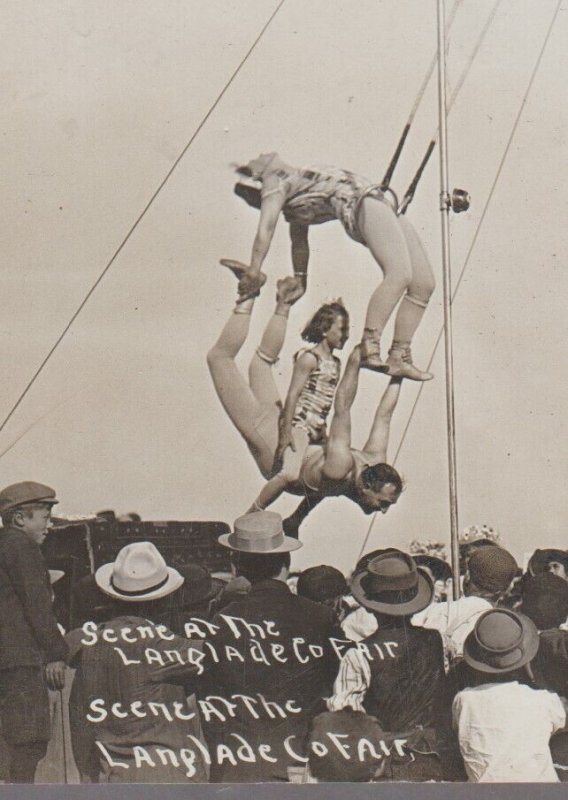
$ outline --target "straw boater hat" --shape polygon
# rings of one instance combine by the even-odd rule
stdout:
[[[370,561],[364,569],[354,574],[351,581],[351,592],[359,603],[370,610],[393,616],[407,616],[421,611],[431,603],[434,591],[433,584],[429,576],[417,568],[412,558],[401,551],[392,550],[377,556]]]
[[[228,534],[221,535],[218,540],[221,545],[240,552],[263,554],[272,554],[288,552],[298,549],[303,545],[297,540],[284,534],[281,516],[275,512],[261,511],[247,514],[238,518],[234,524],[234,531]]]
[[[486,673],[501,673],[513,671],[529,663],[535,656],[539,647],[539,636],[535,625],[527,616],[502,608],[488,610],[479,617],[474,629],[467,637],[464,644],[464,659],[475,670]]]
[[[114,562],[105,564],[98,568],[95,574],[95,580],[100,589],[109,596],[128,602],[139,602],[159,599],[172,593],[183,584],[184,579],[176,569],[167,566],[162,556],[152,543],[147,541],[129,544],[121,549]]]

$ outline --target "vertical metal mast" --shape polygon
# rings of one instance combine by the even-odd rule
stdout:
[[[453,379],[452,308],[449,216],[451,207],[451,197],[449,191],[448,170],[447,133],[445,38],[445,0],[437,0],[438,50],[438,90],[440,177],[440,206],[442,226],[443,300],[444,314],[444,329],[446,384],[447,431],[448,453],[452,570],[453,578],[453,597],[458,600],[460,592],[459,567],[457,481]]]

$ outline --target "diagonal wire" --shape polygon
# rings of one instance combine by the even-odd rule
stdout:
[[[563,0],[558,0],[553,16],[548,28],[543,44],[539,53],[507,143],[479,221],[455,287],[452,293],[452,304],[455,299],[478,238],[482,226],[485,219],[519,124],[550,37]],[[401,451],[425,385],[421,384],[412,407],[392,463],[395,464]],[[377,512],[375,512],[370,523],[359,554],[359,559],[364,551],[376,520]],[[439,331],[431,356],[426,369],[430,369],[443,334],[444,326],[442,325]]]
[[[286,1],[280,0],[250,47],[197,127],[188,141],[143,209],[130,228],[99,276],[91,287],[63,330],[14,404],[0,426],[1,433],[43,370],[98,286],[106,275],[161,191],[196,138],[199,134],[256,47],[267,29]]]

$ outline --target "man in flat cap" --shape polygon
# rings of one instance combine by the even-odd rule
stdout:
[[[47,486],[32,482],[22,482],[7,487],[0,492],[0,515],[3,527],[0,531],[0,715],[2,731],[10,750],[9,781],[16,783],[33,783],[37,763],[45,754],[50,736],[50,721],[47,689],[63,689],[67,646],[58,628],[52,609],[49,576],[39,547],[46,535],[53,505],[57,503],[54,490]]]

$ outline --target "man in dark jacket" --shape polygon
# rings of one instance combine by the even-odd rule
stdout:
[[[50,736],[50,721],[47,689],[63,689],[67,647],[53,614],[49,576],[39,547],[46,535],[53,505],[57,502],[53,488],[32,482],[22,482],[8,487],[0,492],[0,514],[4,528],[0,532],[0,715],[3,735],[10,749],[9,781],[19,783],[33,783],[37,763],[45,754]]]
[[[264,511],[246,515],[236,520],[234,532],[220,537],[220,543],[232,549],[233,566],[236,574],[245,577],[252,584],[249,593],[224,607],[212,621],[216,628],[203,649],[209,655],[207,666],[207,681],[198,688],[204,727],[212,759],[211,782],[287,781],[287,767],[300,763],[296,756],[304,757],[305,740],[312,718],[325,709],[323,697],[329,694],[338,663],[337,651],[341,648],[342,633],[336,622],[332,609],[291,593],[286,583],[290,562],[290,552],[300,547],[301,543],[284,535],[280,515]]]
[[[393,780],[421,781],[441,778],[435,729],[437,721],[436,699],[444,676],[442,641],[439,632],[413,627],[410,621],[411,616],[427,606],[432,600],[434,589],[429,576],[417,568],[412,558],[403,552],[390,549],[373,558],[365,567],[355,572],[351,580],[351,592],[358,602],[377,618],[378,630],[360,642],[343,657],[332,697],[328,702],[329,710],[336,711],[350,707],[378,718],[383,730],[402,733],[409,742],[409,756],[392,764],[390,773],[384,777]]]

